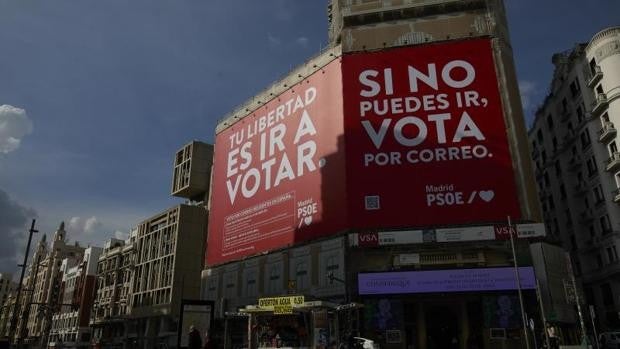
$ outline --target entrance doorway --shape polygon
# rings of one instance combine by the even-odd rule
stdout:
[[[435,306],[427,309],[426,314],[426,322],[427,344],[428,349],[455,349],[459,348],[459,330],[458,326],[459,316],[451,307],[445,306]]]

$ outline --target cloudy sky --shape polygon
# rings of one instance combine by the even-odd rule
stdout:
[[[169,197],[172,158],[175,151],[193,138],[212,143],[216,121],[234,107],[326,46],[326,0],[176,0],[37,1],[29,0],[0,0],[0,240],[0,271],[13,271],[30,220],[36,217],[39,230],[51,234],[61,221],[66,221],[70,239],[97,244],[114,235],[120,236],[138,222],[181,201]],[[505,0],[508,8],[511,32],[521,87],[527,111],[531,111],[544,96],[552,72],[551,55],[588,40],[601,28],[620,24],[620,2],[616,0]]]

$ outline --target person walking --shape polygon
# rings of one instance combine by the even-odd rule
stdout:
[[[208,330],[205,334],[204,340],[204,344],[203,349],[215,349],[216,347],[213,340],[209,334]]]
[[[202,349],[202,343],[201,336],[199,332],[194,326],[195,325],[191,325],[189,329],[188,338],[188,349]]]

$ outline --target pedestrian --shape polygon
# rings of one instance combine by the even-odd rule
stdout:
[[[194,326],[195,325],[191,325],[189,329],[188,338],[188,349],[202,349],[202,343],[201,336],[199,332]]]
[[[203,349],[215,349],[214,341],[213,340],[209,334],[208,330],[205,334],[204,340],[204,344]]]

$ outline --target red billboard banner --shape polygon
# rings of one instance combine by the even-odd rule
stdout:
[[[341,62],[336,60],[302,82],[294,86],[265,105],[216,136],[207,257],[208,264],[212,265],[282,247],[342,230],[345,226],[346,218],[343,108]]]
[[[501,102],[490,40],[482,39],[401,48],[371,53],[350,54],[343,57],[343,67],[348,208],[350,217],[355,217],[350,226],[360,228],[447,225],[502,221],[508,216],[519,219],[520,213]]]

